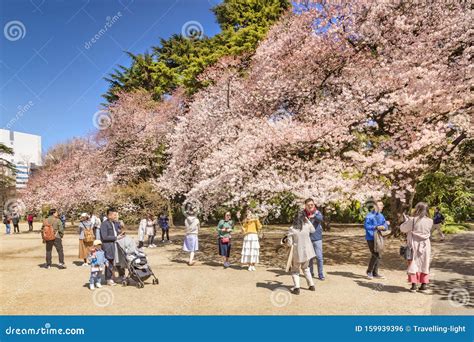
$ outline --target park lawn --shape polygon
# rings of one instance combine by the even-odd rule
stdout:
[[[468,231],[472,229],[468,223],[448,223],[444,225],[442,229],[443,233],[448,234],[456,234]]]

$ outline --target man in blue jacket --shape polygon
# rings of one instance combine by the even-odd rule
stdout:
[[[378,272],[379,262],[381,257],[379,253],[375,251],[374,235],[376,230],[388,230],[389,222],[385,220],[385,218],[382,212],[384,205],[380,200],[379,202],[375,203],[371,211],[367,215],[364,222],[364,227],[366,231],[366,238],[371,255],[367,271],[367,276],[369,279],[378,278],[385,278]]]
[[[323,258],[322,235],[322,226],[323,216],[317,208],[312,198],[305,199],[305,209],[304,209],[306,216],[311,222],[315,228],[315,232],[310,235],[311,240],[316,256],[318,272],[318,277],[321,281],[325,279],[323,271]],[[309,261],[309,266],[312,277],[314,277],[314,267],[313,269],[314,258]]]

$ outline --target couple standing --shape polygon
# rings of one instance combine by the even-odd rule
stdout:
[[[299,271],[301,267],[304,274],[310,291],[316,291],[313,280],[314,274],[314,259],[317,259],[318,278],[324,281],[323,264],[322,233],[322,225],[323,217],[317,208],[313,199],[309,198],[305,200],[305,208],[297,214],[292,226],[289,230],[288,235],[287,244],[293,247],[291,265],[291,275],[293,280],[294,286],[291,291],[294,294],[300,294],[300,286]]]

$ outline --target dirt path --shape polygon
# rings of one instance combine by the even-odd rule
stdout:
[[[408,292],[404,264],[397,254],[399,241],[388,241],[388,251],[384,255],[381,267],[386,279],[379,281],[369,281],[364,277],[368,253],[363,231],[355,229],[342,229],[326,234],[324,240],[326,281],[316,281],[317,292],[303,290],[300,296],[290,295],[287,291],[291,284],[291,277],[281,269],[286,254],[274,252],[282,232],[267,233],[262,243],[262,264],[258,266],[256,272],[249,272],[237,263],[240,257],[241,237],[236,235],[234,239],[232,267],[226,270],[221,266],[213,233],[210,229],[203,229],[200,238],[201,251],[197,255],[197,264],[190,268],[184,261],[186,254],[181,253],[182,229],[172,229],[173,244],[159,244],[158,248],[146,250],[151,266],[161,281],[159,285],[148,284],[142,289],[131,287],[104,287],[93,292],[86,288],[89,271],[87,267],[78,266],[72,262],[77,260],[77,235],[65,234],[64,245],[68,268],[64,271],[53,267],[50,271],[40,267],[44,262],[44,248],[37,233],[29,233],[7,236],[1,232],[0,239],[0,253],[2,260],[0,267],[0,314],[169,314],[306,314],[310,315],[327,314],[347,314],[351,315],[372,314],[474,314],[473,306],[452,307],[442,296],[450,287],[450,281],[461,280],[472,288],[472,262],[472,254],[462,262],[462,251],[457,247],[464,242],[463,235],[452,237],[436,252],[439,244],[435,244],[435,256],[452,260],[451,255],[459,252],[459,259],[452,263],[454,271],[436,264],[436,283],[435,296]],[[472,248],[473,233],[469,233],[470,244],[466,247]],[[57,255],[53,249],[53,263],[57,261]]]
[[[431,267],[433,287],[433,299],[432,314],[441,315],[474,315],[474,231],[452,236],[446,241],[435,244],[436,249]]]

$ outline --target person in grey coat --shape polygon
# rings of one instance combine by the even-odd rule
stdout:
[[[309,261],[316,256],[310,237],[310,234],[315,232],[315,229],[313,225],[306,216],[305,211],[300,211],[297,215],[292,225],[289,229],[287,243],[292,249],[291,259],[292,257],[291,266],[291,274],[294,284],[294,286],[291,291],[294,294],[298,295],[300,292],[300,285],[299,272],[301,267],[306,279],[310,291],[315,291],[314,283],[310,272]]]
[[[108,266],[105,271],[105,278],[108,285],[113,286],[117,284],[112,280],[113,274],[113,266],[115,265],[120,277],[124,277],[125,273],[122,267],[114,261],[119,259],[116,257],[117,249],[115,245],[117,240],[121,239],[125,234],[121,230],[119,225],[117,221],[118,216],[118,212],[113,208],[109,208],[107,211],[107,220],[101,223],[100,230],[100,235],[102,243],[102,248],[108,261]]]

